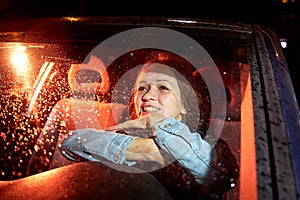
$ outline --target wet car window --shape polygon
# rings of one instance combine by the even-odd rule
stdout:
[[[93,98],[98,101],[110,102],[110,93],[103,93],[91,92],[92,98],[88,92],[82,91],[78,91],[71,85],[71,81],[83,84],[88,82],[97,83],[108,80],[100,78],[100,73],[95,70],[90,69],[86,70],[77,70],[76,80],[71,80],[70,76],[70,72],[81,60],[47,57],[47,53],[54,51],[58,49],[57,45],[31,44],[12,44],[3,43],[1,50],[2,58],[8,58],[1,61],[2,85],[1,91],[2,95],[1,100],[1,132],[6,134],[2,138],[5,144],[3,148],[2,161],[6,165],[2,170],[2,179],[7,180],[24,177],[26,174],[27,166],[31,156],[36,150],[34,146],[43,129],[47,128],[47,120],[51,120],[51,112],[57,103],[70,98],[74,95],[84,99],[89,99]],[[217,41],[216,38],[200,36],[198,40],[213,58],[218,68],[220,74],[225,85],[227,105],[226,121],[222,132],[222,136],[229,144],[239,162],[240,142],[240,115],[241,102],[245,88],[245,81],[248,76],[245,71],[249,73],[249,65],[245,63],[247,56],[247,50],[246,43],[239,40],[230,39]],[[136,52],[134,57],[129,54],[115,63],[109,71],[112,82],[115,81],[128,71],[131,67],[143,62],[146,57],[142,53]],[[47,143],[51,143],[43,152],[44,168],[37,164],[35,173],[41,172],[49,168],[54,151],[53,152],[57,138],[54,136],[42,142]],[[69,119],[65,118],[59,122],[55,124],[54,129],[62,133],[75,128],[69,129],[65,127],[71,123]],[[125,104],[129,100],[124,97],[120,96],[116,103],[121,103]],[[85,112],[87,108],[76,106],[76,113]],[[63,110],[70,109],[64,103],[58,108]],[[130,82],[123,89],[130,93]],[[206,67],[207,64],[204,58],[199,65]],[[220,80],[212,80],[216,86],[221,85]],[[237,189],[232,195],[237,196]],[[63,46],[58,46],[63,50]],[[20,59],[18,64],[16,59]],[[87,122],[84,126],[88,127]]]
[[[255,142],[256,132],[254,104],[252,100],[259,92],[252,87],[258,84],[253,77],[257,76],[254,69],[258,61],[255,55],[257,51],[248,27],[234,32],[229,29],[211,29],[207,28],[193,29],[178,27],[174,30],[164,32],[160,35],[153,30],[149,32],[135,32],[136,26],[120,25],[113,28],[106,24],[102,24],[87,32],[81,30],[71,24],[69,28],[71,37],[65,41],[53,40],[38,42],[0,42],[0,75],[1,87],[0,108],[1,153],[0,157],[1,165],[0,178],[4,181],[21,179],[75,163],[66,159],[60,152],[59,140],[74,130],[87,128],[104,129],[130,118],[128,105],[139,67],[149,60],[160,51],[169,51],[177,54],[192,66],[188,74],[191,85],[197,89],[196,93],[201,97],[201,104],[194,108],[200,107],[200,119],[195,125],[209,143],[214,145],[219,138],[225,141],[237,161],[239,178],[237,182],[232,181],[231,189],[226,194],[226,199],[241,199],[251,193],[257,195]],[[167,44],[166,48],[157,41],[153,42],[152,37],[162,37]],[[127,30],[132,30],[125,38],[119,39]],[[83,35],[86,40],[79,40]],[[234,177],[225,177],[230,180]]]

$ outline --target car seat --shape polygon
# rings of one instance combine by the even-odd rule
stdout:
[[[30,175],[69,164],[72,162],[64,158],[61,154],[58,148],[59,140],[66,134],[76,129],[90,128],[101,129],[111,126],[122,120],[123,111],[128,106],[116,103],[107,103],[95,98],[96,95],[103,96],[109,91],[110,87],[109,78],[104,63],[98,58],[92,55],[88,63],[84,64],[72,64],[69,71],[68,78],[68,82],[72,92],[72,97],[59,100],[53,108],[40,135],[34,148],[34,151],[27,169],[27,175]]]

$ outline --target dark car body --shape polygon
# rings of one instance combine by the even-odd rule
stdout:
[[[0,26],[0,78],[1,84],[0,111],[1,147],[0,162],[0,199],[95,199],[99,198],[136,199],[173,199],[156,179],[147,174],[133,173],[123,173],[113,169],[104,169],[96,164],[87,162],[72,164],[48,170],[42,169],[31,174],[27,173],[31,158],[34,154],[36,142],[45,127],[54,107],[60,100],[72,97],[72,88],[69,84],[68,75],[70,66],[87,62],[90,54],[105,49],[105,53],[101,54],[106,59],[104,63],[112,63],[118,56],[136,48],[165,47],[160,44],[161,34],[167,34],[163,39],[173,51],[188,52],[197,44],[187,42],[197,42],[213,60],[204,56],[202,60],[191,60],[203,68],[215,64],[220,73],[221,81],[226,87],[225,112],[222,116],[222,107],[214,107],[219,111],[214,116],[216,121],[221,120],[222,126],[219,136],[226,140],[237,159],[240,167],[240,176],[237,185],[226,194],[226,199],[300,199],[300,123],[299,110],[289,72],[277,35],[270,29],[260,25],[196,19],[140,17],[98,17],[74,18],[66,17],[2,22]],[[17,68],[9,59],[19,52],[26,53],[30,68]],[[118,65],[113,73],[118,73],[131,64],[125,62]],[[116,41],[113,36],[122,36],[125,32],[124,40]],[[212,85],[218,85],[220,80],[210,79]],[[85,114],[77,114],[82,118],[89,118]],[[52,156],[53,152],[48,153],[46,148],[45,154]],[[178,32],[180,41],[174,37]],[[154,32],[163,29],[167,32]],[[101,94],[99,99],[107,97]],[[141,28],[142,32],[134,31]],[[153,37],[160,38],[153,41]],[[212,76],[207,72],[206,76]]]

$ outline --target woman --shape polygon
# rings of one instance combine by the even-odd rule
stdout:
[[[205,133],[202,128],[207,124],[202,118],[204,114],[200,115],[199,100],[199,92],[195,91],[195,83],[189,81],[192,69],[186,61],[180,57],[168,52],[151,52],[151,58],[142,68],[139,72],[134,86],[133,93],[129,106],[131,119],[115,126],[109,127],[104,131],[92,129],[85,129],[77,130],[65,137],[61,143],[61,151],[68,159],[75,160],[81,158],[105,163],[107,161],[123,165],[128,165],[152,174],[161,181],[175,199],[187,198],[196,199],[222,199],[224,193],[236,185],[238,174],[238,165],[228,146],[222,139],[213,146],[203,139]]]

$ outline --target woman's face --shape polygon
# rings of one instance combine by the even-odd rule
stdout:
[[[180,121],[182,120],[182,114],[186,114],[183,106],[181,102],[181,96],[180,91],[177,80],[169,67],[160,65],[158,68],[154,66],[147,67],[147,69],[142,71],[139,75],[137,80],[135,97],[134,98],[135,110],[138,117],[151,113],[156,112],[162,114],[166,116],[171,116],[175,118]]]

